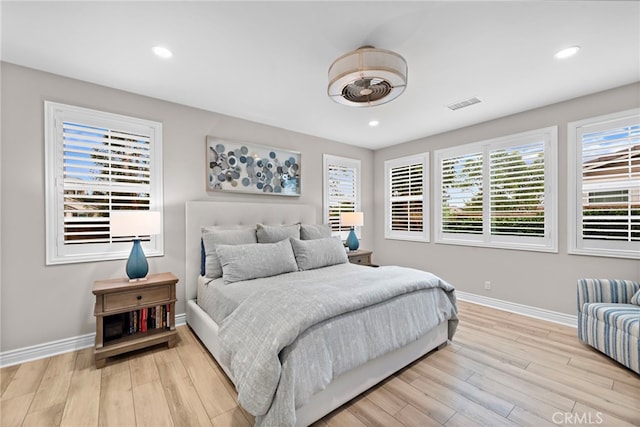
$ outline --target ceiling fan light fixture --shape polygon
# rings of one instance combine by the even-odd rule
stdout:
[[[369,46],[364,46],[340,57],[333,62],[329,68],[328,73],[329,82],[327,92],[329,97],[336,102],[349,106],[364,107],[379,105],[386,103],[396,98],[405,91],[407,83],[407,64],[402,56],[394,52]]]

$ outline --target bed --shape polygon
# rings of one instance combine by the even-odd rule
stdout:
[[[260,224],[273,227],[294,224],[316,224],[316,207],[299,204],[235,203],[203,201],[192,201],[186,203],[186,321],[239,390],[239,403],[256,417],[256,424],[267,425],[295,424],[301,426],[309,425],[405,366],[433,350],[444,346],[453,335],[457,322],[455,299],[452,286],[432,275],[434,284],[410,291],[402,290],[413,274],[416,281],[427,273],[396,267],[371,268],[347,263],[276,276],[279,286],[273,289],[273,278],[252,279],[247,287],[242,280],[227,287],[221,278],[213,280],[201,277],[202,227],[250,227]],[[301,296],[295,306],[303,318],[311,317],[315,307],[324,307],[332,297],[332,304],[341,305],[327,320],[306,326],[296,339],[281,338],[295,314],[269,318],[270,332],[288,345],[273,357],[260,347],[251,348],[251,358],[242,357],[246,343],[249,339],[233,339],[245,333],[257,335],[264,333],[247,323],[252,314],[263,310],[268,317],[270,311],[262,308],[273,306],[279,300],[297,292]],[[360,339],[365,340],[373,320],[386,318],[394,310],[404,313],[420,313],[429,311],[431,325],[417,335],[413,329],[405,326],[397,333],[406,335],[398,348],[391,348],[396,338],[388,340],[374,334],[375,357],[369,360],[347,361],[341,369],[337,361],[343,360],[351,342]],[[257,290],[243,296],[221,316],[212,316],[210,306],[223,298],[214,292],[236,289],[242,295],[250,286]],[[339,344],[317,344],[331,333],[343,336],[345,324],[361,328],[357,335]],[[359,283],[371,280],[376,275],[386,277],[387,282],[370,297],[359,291]],[[317,283],[320,276],[324,290],[318,300],[306,307],[304,301],[313,298],[303,283]],[[314,374],[316,362],[305,359],[312,352],[304,349],[308,342],[330,355],[317,362],[319,374]],[[269,382],[274,383],[273,402],[266,415],[262,413],[270,404],[254,391]],[[268,371],[268,380],[255,381],[251,370],[259,364],[272,365],[277,372]],[[431,310],[407,308],[407,304],[426,304],[427,299],[437,301],[438,306]],[[363,304],[359,299],[367,299],[367,307],[347,312],[347,304]],[[311,375],[317,383],[296,385],[303,375]],[[296,360],[304,360],[309,367],[305,373],[296,370]],[[382,296],[392,290],[398,287],[397,294]],[[408,274],[407,280],[395,280],[403,274]],[[345,292],[344,296],[333,295],[335,291]],[[261,298],[271,298],[268,303],[261,303]],[[412,314],[413,323],[422,321]],[[254,362],[255,354],[265,355]],[[325,374],[323,364],[331,368]],[[273,415],[277,410],[285,414]],[[394,322],[385,322],[390,328]],[[297,386],[301,390],[289,391]],[[266,345],[271,345],[271,335]]]

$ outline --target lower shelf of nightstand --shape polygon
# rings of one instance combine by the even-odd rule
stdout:
[[[155,329],[142,333],[138,333],[105,342],[102,347],[96,348],[94,353],[95,359],[97,365],[103,365],[106,358],[127,352],[166,342],[167,342],[170,349],[175,343],[177,334],[177,330],[163,329]]]

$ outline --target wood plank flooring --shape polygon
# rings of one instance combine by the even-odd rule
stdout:
[[[452,344],[421,359],[317,422],[313,427],[368,426],[528,426],[581,425],[625,426],[640,425],[640,376],[577,341],[576,329],[460,301],[460,325]],[[188,327],[178,327],[178,344],[172,349],[161,346],[109,359],[105,368],[95,370],[92,348],[0,369],[0,426],[11,426],[251,426],[254,418],[237,406],[235,389]]]

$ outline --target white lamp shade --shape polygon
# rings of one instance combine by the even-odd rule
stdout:
[[[346,226],[360,226],[364,225],[363,218],[363,212],[349,212],[347,213],[340,213],[340,219],[341,225]]]
[[[161,219],[160,212],[141,210],[133,211],[110,211],[110,232],[112,236],[142,236],[159,234],[161,231]]]

